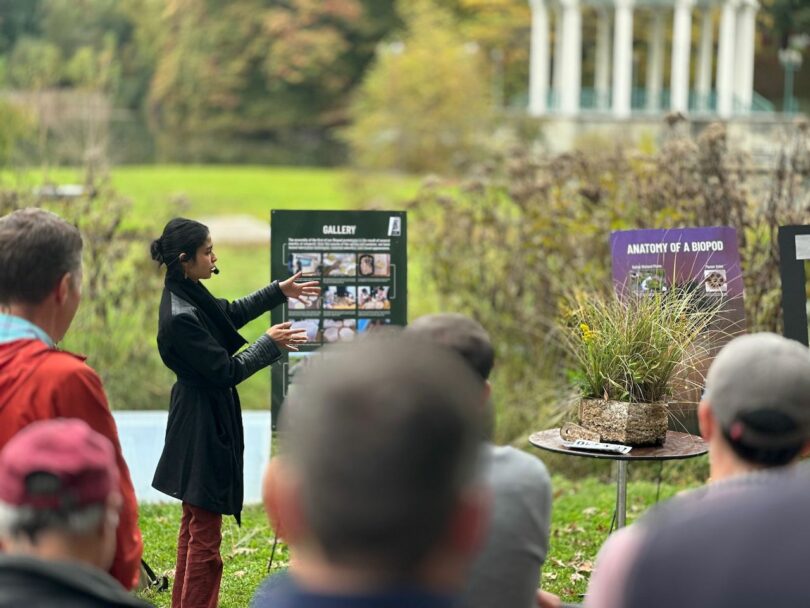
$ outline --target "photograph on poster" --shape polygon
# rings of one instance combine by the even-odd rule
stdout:
[[[323,275],[328,277],[345,276],[355,276],[357,269],[356,255],[353,253],[323,253]]]
[[[321,306],[321,298],[318,296],[301,296],[298,298],[290,298],[288,301],[288,308],[291,310],[319,310]]]
[[[357,304],[356,287],[352,286],[330,286],[325,289],[323,293],[323,308],[326,310],[351,310],[355,309]]]
[[[706,268],[704,271],[704,282],[706,293],[726,293],[728,290],[728,283],[726,270],[723,268]]]
[[[651,266],[634,267],[628,275],[631,287],[634,292],[639,294],[648,293],[661,293],[667,291],[667,282],[664,268],[659,265]]]
[[[321,262],[321,253],[307,253],[290,253],[288,257],[288,270],[290,274],[294,274],[298,272],[302,272],[304,277],[317,276],[320,274]]]
[[[391,320],[388,318],[359,318],[358,320],[357,327],[358,333],[370,332],[383,327],[391,325]]]
[[[361,253],[358,257],[359,275],[365,277],[386,277],[390,276],[391,258],[390,254],[386,253]]]
[[[367,286],[358,286],[358,308],[365,310],[389,310],[391,305],[388,295],[390,288],[387,286],[373,285]]]
[[[356,331],[356,319],[325,319],[323,335],[325,342],[351,341],[354,339]]]
[[[292,329],[305,329],[306,331],[307,342],[312,343],[319,344],[321,341],[320,320],[316,319],[303,319],[297,320],[291,319],[292,325]]]

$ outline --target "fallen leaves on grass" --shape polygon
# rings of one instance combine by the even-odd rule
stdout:
[[[231,558],[244,555],[249,555],[257,552],[259,549],[248,547],[240,547],[238,546],[233,548],[229,554]]]

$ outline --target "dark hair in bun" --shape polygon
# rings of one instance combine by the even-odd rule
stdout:
[[[194,259],[198,248],[205,243],[210,233],[208,227],[197,221],[184,218],[174,218],[167,223],[161,236],[153,241],[150,246],[151,257],[161,265],[166,265],[168,273],[183,273],[178,262],[181,254],[185,254],[186,260],[190,261]]]
[[[150,251],[152,259],[156,261],[160,264],[164,264],[162,249],[162,243],[160,238],[153,240],[150,246]]]

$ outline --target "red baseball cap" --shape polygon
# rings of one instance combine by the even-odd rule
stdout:
[[[91,429],[84,421],[77,419],[53,419],[32,423],[16,434],[0,453],[0,501],[12,506],[49,510],[59,510],[77,508],[104,503],[112,492],[118,488],[119,477],[114,448],[107,438]]]

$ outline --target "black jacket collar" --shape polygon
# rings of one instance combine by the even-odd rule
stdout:
[[[240,335],[230,319],[222,308],[220,303],[213,296],[201,283],[182,278],[167,276],[165,282],[165,287],[172,293],[192,304],[205,314],[208,318],[221,332],[224,340],[224,345],[231,356],[248,342]]]

